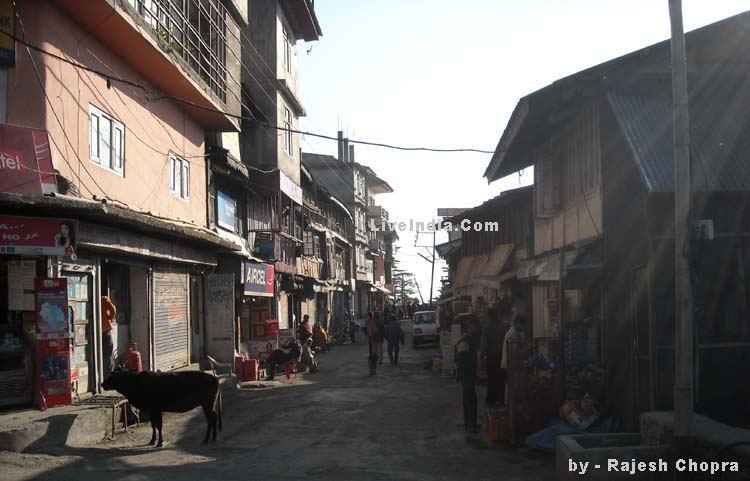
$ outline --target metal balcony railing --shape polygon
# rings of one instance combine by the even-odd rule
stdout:
[[[161,39],[169,45],[205,83],[208,88],[223,102],[227,100],[227,23],[232,21],[226,9],[219,0],[129,0],[129,2],[146,21]],[[239,58],[238,52],[232,52]]]

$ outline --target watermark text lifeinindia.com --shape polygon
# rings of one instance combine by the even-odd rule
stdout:
[[[444,231],[449,232],[468,232],[472,231],[481,232],[499,232],[500,228],[499,223],[494,221],[487,221],[483,222],[464,219],[457,223],[444,222],[439,220],[431,220],[427,222],[410,219],[407,221],[392,222],[384,221],[378,222],[374,219],[370,219],[368,225],[369,230],[375,232],[385,232],[389,231],[402,232]]]

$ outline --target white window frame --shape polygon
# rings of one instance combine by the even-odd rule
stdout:
[[[292,130],[292,115],[290,110],[288,107],[284,107],[284,118],[283,122],[284,134],[284,150],[290,155],[292,155],[293,149],[293,142],[291,128]]]
[[[170,194],[184,200],[189,201],[190,172],[189,163],[188,161],[172,152],[170,152],[168,157],[169,167],[169,190]]]
[[[89,145],[90,161],[95,164],[108,170],[124,176],[125,153],[125,128],[123,124],[115,118],[92,105],[89,105]]]
[[[282,27],[283,43],[284,43],[283,60],[285,71],[290,74],[292,73],[292,49],[291,42],[288,29],[284,26]]]

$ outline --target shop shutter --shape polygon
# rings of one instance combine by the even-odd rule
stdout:
[[[165,270],[159,271],[155,270],[153,283],[154,289],[154,353],[156,370],[168,371],[185,366],[189,363],[188,288],[187,273]]]

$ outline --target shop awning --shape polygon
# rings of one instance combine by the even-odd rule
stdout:
[[[453,301],[458,299],[458,297],[454,296],[444,299],[441,299],[436,302],[437,305],[442,305]]]
[[[534,279],[541,282],[558,282],[560,279],[560,273],[561,269],[560,262],[560,254],[558,250],[539,258],[529,260],[527,265],[518,270],[518,277],[521,279]],[[581,249],[570,248],[566,248],[564,255],[563,277],[569,272],[581,252]]]
[[[460,260],[453,282],[453,288],[459,288],[465,286],[468,282],[470,278],[471,265],[474,257],[465,257]]]
[[[474,293],[481,296],[486,279],[481,276],[482,271],[486,265],[490,256],[486,254],[470,257],[471,262],[468,268],[468,280],[464,286],[459,286],[458,293],[462,295],[470,295]]]
[[[481,276],[493,278],[498,276],[503,269],[508,260],[509,259],[514,247],[513,243],[499,245],[493,250],[489,257],[489,259],[481,272]]]
[[[392,293],[391,291],[383,287],[377,285],[371,284],[371,288],[370,291],[373,292],[379,292],[383,294],[388,295]]]

